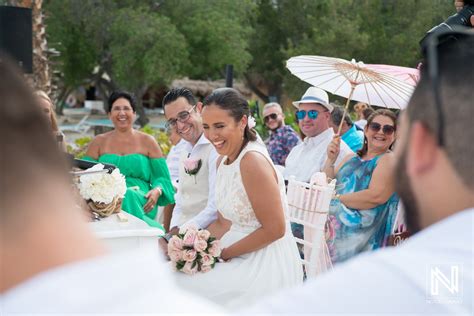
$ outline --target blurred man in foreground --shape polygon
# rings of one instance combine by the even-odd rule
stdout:
[[[251,312],[290,314],[307,313],[394,314],[411,313],[431,315],[436,314],[473,314],[474,208],[474,124],[474,99],[472,95],[474,79],[474,35],[460,37],[454,42],[443,42],[435,47],[438,57],[435,64],[425,63],[421,78],[401,122],[401,136],[396,151],[398,157],[397,176],[397,190],[406,208],[407,223],[411,232],[416,233],[401,246],[365,254],[338,266],[334,271],[321,276],[300,288],[285,292],[255,307]],[[427,50],[432,57],[433,50]],[[433,81],[433,72],[437,77]]]
[[[85,216],[80,209],[76,207],[65,159],[50,136],[50,128],[35,99],[19,73],[4,59],[0,56],[0,115],[2,119],[0,149],[1,182],[0,187],[1,215],[0,261],[2,265],[0,290],[2,314],[53,314],[128,313],[215,312],[214,307],[177,289],[171,279],[170,267],[158,257],[158,247],[137,252],[118,255],[107,255],[101,244],[94,237],[87,227]]]

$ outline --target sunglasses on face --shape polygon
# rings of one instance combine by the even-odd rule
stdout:
[[[383,134],[388,136],[392,135],[395,131],[396,130],[394,126],[390,125],[384,125],[382,128],[382,125],[376,122],[373,122],[369,124],[369,128],[374,132],[378,132],[382,129]]]
[[[300,110],[296,112],[296,118],[299,120],[303,120],[308,114],[308,118],[314,120],[318,117],[319,113],[318,111],[314,110],[304,111],[306,110]]]
[[[278,115],[277,113],[272,113],[264,117],[264,122],[267,123],[270,119],[275,120],[277,119]]]
[[[188,111],[183,111],[179,113],[178,113],[176,118],[170,119],[166,122],[165,127],[168,128],[172,128],[176,127],[178,121],[182,123],[184,123],[188,121],[190,117],[192,111],[195,109],[196,105],[195,105]]]

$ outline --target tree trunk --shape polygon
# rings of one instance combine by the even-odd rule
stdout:
[[[49,61],[48,50],[48,45],[46,35],[46,28],[45,21],[42,9],[43,0],[10,0],[11,5],[26,8],[32,9],[32,33],[33,37],[32,41],[33,51],[33,75],[32,77],[35,89],[42,90],[50,96],[52,100],[56,100],[57,88],[58,87],[52,86],[52,68]]]
[[[266,103],[270,102],[269,101],[269,96],[267,95],[259,89],[258,88],[254,83],[250,75],[246,74],[244,76],[248,86],[256,95]]]
[[[147,87],[140,87],[142,88],[138,88],[135,92],[135,94],[137,101],[136,114],[137,112],[138,117],[137,121],[140,126],[143,127],[150,121],[145,112],[142,101],[144,95],[147,89]]]

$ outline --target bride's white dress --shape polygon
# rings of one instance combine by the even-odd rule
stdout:
[[[191,276],[181,273],[176,273],[177,280],[180,286],[186,289],[227,307],[243,307],[265,296],[285,288],[301,284],[303,280],[303,272],[297,247],[291,233],[289,222],[287,220],[285,236],[261,249],[232,259],[228,262],[222,263],[217,263],[214,269],[207,273],[201,273]],[[242,151],[237,159],[230,165],[224,164],[226,157],[222,160],[217,172],[216,185],[216,200],[217,208],[226,219],[233,221],[230,230],[221,238],[222,248],[227,247],[247,236],[261,226],[253,210],[247,194],[243,185],[240,170],[240,161],[245,154],[250,151],[260,152],[274,166],[264,146],[256,142],[250,142]],[[277,171],[280,190],[280,196],[266,196],[265,199],[281,199],[286,214],[287,208],[284,180]]]

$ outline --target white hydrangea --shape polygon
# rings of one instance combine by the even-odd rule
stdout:
[[[85,199],[108,204],[112,202],[115,197],[123,198],[127,190],[125,178],[120,172],[118,168],[115,168],[111,174],[107,173],[101,173],[87,174],[80,176],[80,180],[78,185],[81,196]],[[97,164],[86,170],[95,171],[104,169],[103,164]]]

